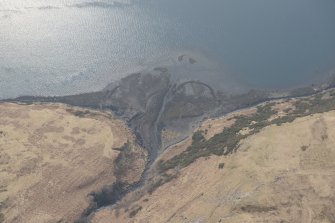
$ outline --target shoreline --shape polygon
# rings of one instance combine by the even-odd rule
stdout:
[[[121,194],[127,194],[143,186],[146,181],[151,168],[155,163],[160,155],[177,144],[182,143],[189,138],[192,132],[200,126],[203,121],[220,117],[223,118],[230,114],[256,107],[258,105],[275,101],[307,97],[316,94],[333,89],[334,87],[331,82],[323,88],[315,88],[309,87],[297,92],[297,95],[291,95],[286,91],[287,95],[256,91],[251,94],[246,94],[230,98],[226,103],[231,104],[231,108],[226,108],[219,103],[220,99],[210,96],[214,91],[207,85],[196,81],[183,83],[171,88],[171,83],[166,84],[166,76],[162,74],[158,76],[146,75],[141,76],[141,74],[129,76],[128,79],[122,80],[120,85],[109,91],[103,91],[63,97],[38,97],[30,96],[13,99],[0,100],[0,103],[8,102],[22,104],[64,104],[82,109],[91,109],[98,112],[113,114],[116,118],[120,119],[127,124],[133,134],[136,138],[137,143],[147,150],[148,154],[148,159],[144,170],[139,181],[127,186],[121,190]],[[202,107],[208,105],[209,109],[203,111],[200,115],[188,118],[187,116],[179,122],[178,127],[184,126],[183,133],[180,138],[174,139],[168,147],[163,148],[161,142],[162,121],[168,125],[174,119],[172,115],[170,119],[166,118],[170,111],[174,111],[169,102],[176,101],[173,103],[183,103],[184,100],[194,100],[194,106]],[[137,88],[141,90],[147,86],[156,87],[151,83],[156,83],[158,80],[161,84],[163,89],[159,88],[154,90],[152,94],[157,96],[147,98],[145,104],[147,111],[142,114],[140,111],[134,112],[131,103],[120,111],[121,106],[109,101],[113,100],[123,102],[126,100],[138,100],[140,103],[143,98],[134,90],[134,96],[129,97],[128,92]],[[186,86],[193,89],[203,89],[199,92],[210,92],[208,97],[197,101],[195,98],[199,97],[197,94],[188,99],[175,93]],[[129,86],[132,80],[138,80],[138,78],[151,78],[152,80],[145,85],[131,86],[131,90],[123,86]],[[150,141],[152,137],[156,138],[158,147],[156,148],[146,142]],[[161,106],[154,101],[159,101],[164,98]],[[116,204],[118,200],[106,205],[108,206]],[[185,109],[184,113],[187,114],[189,110]],[[93,209],[88,215],[96,211]],[[121,94],[121,96],[115,97],[116,94]],[[214,101],[208,104],[208,100]],[[146,89],[145,93],[151,91]],[[96,208],[98,209],[103,208],[104,206]],[[153,104],[149,104],[152,100]],[[152,128],[155,124],[156,128]],[[127,94],[122,93],[127,91]],[[148,136],[148,133],[153,134]]]
[[[185,141],[189,140],[191,133],[191,131],[188,136],[173,144],[165,148],[161,148],[157,155],[154,159],[146,161],[145,168],[140,177],[138,181],[130,185],[125,185],[125,187],[122,187],[119,198],[112,203],[102,206],[97,207],[97,209],[88,210],[84,210],[80,219],[87,219],[99,210],[112,207],[117,204],[120,200],[128,194],[141,188],[145,186],[149,177],[153,167],[157,164],[157,158],[161,155],[170,151],[170,149],[180,144],[182,145]],[[241,111],[246,111],[254,108],[260,105],[283,100],[288,99],[292,100],[311,96],[319,94],[323,92],[331,91],[334,87],[329,87],[329,88],[317,91],[315,93],[298,97],[289,96],[278,98],[270,98],[261,102],[254,104],[250,106],[234,110],[224,114],[217,118],[223,119],[230,115],[232,115]],[[45,102],[31,102],[34,104],[38,104],[42,106],[47,105],[53,105],[57,104],[69,106],[71,108],[87,109],[87,107],[75,106],[64,103],[58,102]],[[105,114],[112,114],[114,118],[121,119],[115,115],[113,111],[107,110],[95,109],[89,108],[89,110]],[[198,125],[193,128],[193,132],[194,131],[199,128],[204,121],[213,120],[217,117],[211,117],[213,118],[204,119],[198,122]],[[19,100],[8,102],[23,105],[31,104],[31,103],[23,102]],[[111,193],[119,193],[115,190],[121,190],[117,188],[111,187]],[[95,196],[100,196],[100,192],[94,192],[93,201],[96,200]],[[130,129],[136,139],[138,136],[132,127]],[[146,150],[149,152],[148,159],[150,156],[150,150]],[[2,101],[0,103],[7,103]],[[120,119],[124,122],[124,120]]]

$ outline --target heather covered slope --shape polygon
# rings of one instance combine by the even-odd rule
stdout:
[[[112,172],[113,178],[102,178],[98,187],[93,188],[82,193],[82,199],[87,202],[80,205],[81,210],[80,214],[73,215],[82,222],[127,222],[135,220],[138,216],[148,222],[156,221],[154,213],[139,201],[143,200],[145,204],[160,190],[167,185],[173,188],[183,174],[187,177],[181,185],[180,194],[189,187],[201,185],[201,181],[188,184],[187,179],[192,179],[187,170],[202,160],[211,160],[215,157],[226,159],[240,154],[243,142],[261,133],[270,126],[282,126],[304,117],[335,111],[335,92],[331,89],[324,91],[320,88],[308,88],[294,94],[298,96],[320,92],[311,96],[298,98],[283,98],[279,100],[270,101],[270,97],[280,97],[261,91],[252,91],[242,95],[228,96],[221,92],[217,92],[206,84],[196,81],[190,81],[173,85],[166,70],[161,70],[159,74],[133,74],[121,80],[117,86],[110,86],[101,92],[62,97],[23,97],[13,100],[27,103],[20,109],[29,114],[27,119],[31,118],[30,110],[36,111],[34,105],[40,110],[47,109],[49,105],[57,110],[57,105],[51,106],[50,102],[61,102],[72,105],[104,110],[100,112],[62,105],[64,114],[54,116],[51,120],[43,118],[45,114],[38,113],[39,120],[27,121],[40,124],[30,134],[34,136],[44,133],[44,127],[51,127],[52,135],[56,137],[53,141],[41,141],[51,148],[55,145],[63,146],[67,143],[57,140],[62,134],[69,134],[65,130],[71,122],[67,121],[58,121],[70,117],[78,119],[78,127],[83,125],[79,120],[95,119],[103,116],[102,124],[106,124],[116,119],[107,111],[112,110],[117,116],[125,120],[137,137],[123,141],[111,150],[117,155],[108,161],[108,171]],[[253,105],[263,101],[268,101],[254,107],[234,112],[220,118],[204,119],[208,117],[216,117],[229,111]],[[164,204],[152,204],[161,212],[171,205],[174,206],[175,200],[167,200]],[[101,137],[106,131],[99,132],[91,140],[97,140],[103,144],[115,137]],[[158,202],[165,196],[170,199],[175,191],[163,191],[164,195],[158,194],[154,200]],[[219,170],[226,169],[226,162],[220,162],[214,164]],[[12,115],[10,122],[6,120],[4,124],[12,123],[17,124],[18,116]],[[205,119],[193,135],[189,134],[201,121]],[[211,181],[202,177],[203,172],[195,173],[198,178]],[[85,162],[80,162],[75,168],[85,167]],[[116,134],[123,134],[120,127],[116,127]],[[69,136],[65,135],[65,139],[72,139],[72,129]],[[146,152],[140,149],[137,142],[144,146]],[[218,180],[225,182],[231,178],[229,177]],[[93,172],[91,176],[99,176],[99,172]],[[68,185],[58,191],[67,191]],[[23,128],[26,124],[21,124],[17,129]],[[45,140],[45,136],[37,139]],[[9,110],[8,114],[16,113]],[[307,150],[305,145],[301,150]],[[92,196],[86,196],[93,191]],[[177,214],[171,213],[172,218]],[[41,103],[29,105],[34,102]],[[149,155],[146,160],[145,153]],[[170,213],[170,207],[166,213]],[[185,139],[186,134],[190,136]],[[86,138],[86,134],[81,137]],[[182,187],[187,184],[187,188]]]
[[[335,221],[334,211],[335,173],[335,127],[334,94],[330,91],[314,96],[300,99],[284,100],[264,104],[254,108],[243,110],[220,119],[209,120],[203,123],[199,130],[205,138],[200,140],[205,145],[216,145],[206,143],[222,132],[237,128],[235,124],[241,124],[238,120],[244,117],[243,121],[251,119],[247,126],[242,127],[237,134],[247,136],[239,139],[237,146],[229,153],[224,147],[224,141],[220,141],[224,152],[219,156],[215,154],[215,150],[205,153],[201,150],[210,149],[210,147],[194,150],[192,154],[199,154],[190,162],[186,152],[192,148],[192,139],[187,140],[172,147],[162,154],[157,162],[150,175],[146,189],[129,195],[117,206],[101,210],[95,214],[92,223],[129,222],[229,222],[233,223],[246,222],[325,222],[330,223]],[[177,160],[175,167],[170,166]],[[252,133],[256,126],[258,131]],[[263,127],[262,122],[267,122]]]
[[[87,196],[92,192],[97,192],[107,185],[111,185],[116,182],[133,183],[139,179],[144,168],[146,156],[144,150],[136,144],[134,136],[123,122],[115,118],[110,114],[76,108],[59,104],[38,104],[26,105],[3,103],[0,107],[0,200],[1,204],[0,211],[4,222],[13,223],[62,222],[73,222],[78,219],[86,208],[93,205],[91,196]],[[127,142],[132,146],[127,152],[127,156],[120,155],[126,152],[122,150]],[[127,163],[131,163],[131,168]]]

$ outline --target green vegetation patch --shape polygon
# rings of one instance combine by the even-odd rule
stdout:
[[[119,179],[123,179],[121,178],[126,175],[128,171],[133,169],[134,162],[136,161],[136,155],[133,150],[134,149],[134,145],[132,145],[128,140],[128,142],[124,144],[121,148],[114,148],[114,150],[120,151],[117,158],[116,159],[114,165],[114,172],[115,176]]]
[[[218,165],[219,169],[223,169],[225,165],[224,163],[221,163]]]
[[[192,138],[193,142],[191,146],[188,147],[186,151],[176,156],[171,159],[164,162],[159,162],[159,168],[160,172],[164,172],[177,166],[181,168],[185,167],[192,163],[196,160],[201,157],[207,157],[211,155],[219,155],[217,156],[226,155],[232,153],[237,147],[240,141],[248,136],[260,131],[263,128],[269,124],[268,120],[271,116],[275,114],[276,112],[272,110],[272,104],[268,104],[266,105],[257,107],[257,113],[251,116],[239,116],[235,118],[235,122],[230,128],[225,128],[222,132],[207,140],[203,137],[201,132],[195,132]],[[244,135],[239,132],[246,127],[248,127],[252,130],[249,133]]]
[[[160,179],[157,180],[151,184],[148,190],[148,193],[151,194],[158,188],[162,185],[168,182],[169,182],[177,177],[177,175],[173,174],[171,174],[163,173]]]
[[[86,117],[86,116],[91,114],[92,113],[88,110],[83,111],[79,110],[70,109],[66,109],[66,111],[74,115],[75,116],[79,117],[83,118],[81,117]]]
[[[221,156],[230,154],[237,150],[240,142],[246,138],[261,131],[265,127],[272,124],[281,125],[285,123],[293,122],[297,118],[319,113],[327,112],[335,109],[335,97],[333,96],[322,99],[325,93],[321,93],[312,97],[300,99],[293,103],[293,108],[290,113],[282,117],[270,121],[268,120],[279,112],[273,110],[273,106],[277,103],[270,103],[263,105],[257,107],[257,111],[255,114],[248,116],[243,115],[235,117],[235,123],[230,127],[225,129],[220,133],[207,140],[203,137],[202,132],[195,132],[192,138],[193,142],[184,152],[166,161],[163,161],[158,164],[159,173],[164,173],[170,169],[179,168],[183,168],[189,165],[199,158],[202,157],[207,157],[213,155]],[[242,134],[241,131],[246,128],[250,130],[246,134]],[[331,93],[330,95],[335,95]]]
[[[142,207],[140,206],[135,208],[129,213],[129,217],[131,218],[135,217],[138,213],[138,212],[142,210]]]
[[[80,110],[73,108],[67,108],[66,111],[71,114],[77,117],[83,118],[88,117],[97,117],[102,116],[109,119],[113,117],[111,114],[107,113],[100,113],[96,111],[92,110],[87,110],[89,109],[84,110]]]

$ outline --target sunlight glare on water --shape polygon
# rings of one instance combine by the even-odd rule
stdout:
[[[228,86],[234,80],[244,86],[272,88],[283,88],[301,84],[317,78],[322,74],[329,72],[335,67],[335,2],[330,0],[237,0],[233,1],[223,0],[105,0],[1,0],[0,4],[0,98],[13,97],[20,95],[58,95],[71,94],[102,89],[106,84],[130,73],[163,65],[169,66],[175,76],[199,79]],[[194,66],[176,66],[176,57],[185,53],[195,57],[199,63]]]

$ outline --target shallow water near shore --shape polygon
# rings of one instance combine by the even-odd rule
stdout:
[[[58,0],[33,0],[29,1],[17,0],[4,0],[0,4],[0,98],[15,97],[21,95],[64,95],[99,90],[106,86],[109,82],[114,81],[130,73],[150,69],[159,66],[166,66],[176,79],[198,79],[231,91],[247,88],[287,88],[298,85],[308,84],[330,74],[335,66],[335,14],[335,2],[330,0],[315,1],[311,0],[255,0],[251,1],[243,0],[228,1],[216,0],[207,1],[199,0],[128,0],[114,1],[106,0],[96,1],[72,0],[68,1]],[[183,53],[197,60],[196,64],[179,63],[178,58]]]

